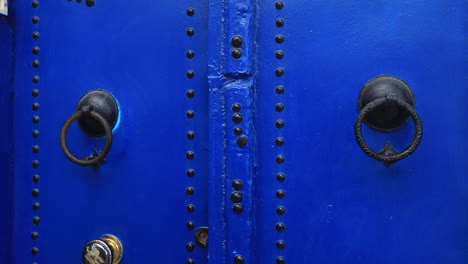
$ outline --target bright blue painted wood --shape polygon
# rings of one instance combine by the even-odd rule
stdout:
[[[468,127],[466,120],[468,94],[467,69],[467,6],[465,1],[371,1],[285,1],[285,8],[279,12],[270,1],[261,1],[259,6],[258,29],[257,129],[258,141],[257,212],[257,263],[274,263],[276,256],[284,256],[288,263],[467,263],[468,212],[467,207],[468,187],[467,183],[468,159],[466,154]],[[357,114],[357,100],[360,89],[368,80],[380,74],[391,74],[405,79],[415,91],[418,111],[424,123],[424,136],[421,146],[412,156],[387,168],[364,154],[359,148],[354,138],[353,127]],[[399,132],[387,134],[367,129],[364,136],[376,150],[380,150],[388,139],[400,150],[412,141],[413,127],[409,125]],[[274,175],[280,171],[286,174],[286,181],[279,184]],[[285,34],[286,42],[277,45],[274,40],[276,34]],[[286,232],[275,232],[276,222],[285,222]],[[278,216],[274,210],[279,204],[286,208],[285,216]],[[281,60],[275,59],[275,52],[278,48],[284,50],[286,56]],[[286,143],[281,147],[275,146],[274,139],[279,136],[284,137]],[[277,154],[285,155],[286,163],[279,165],[274,162]],[[285,67],[285,75],[279,79],[274,73],[277,67]],[[286,126],[282,129],[274,128],[276,119],[284,119]],[[285,189],[286,195],[282,200],[275,197],[276,189]],[[275,242],[281,239],[286,242],[286,250],[275,248]],[[275,112],[275,103],[285,103],[285,112]],[[280,28],[275,27],[275,19],[285,18],[285,26]],[[277,84],[286,87],[283,95],[274,94]]]

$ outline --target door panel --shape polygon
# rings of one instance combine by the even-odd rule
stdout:
[[[468,147],[464,135],[468,134],[468,125],[465,121],[467,93],[466,18],[466,4],[461,2],[434,1],[430,3],[418,1],[354,1],[343,3],[320,1],[285,1],[283,8],[263,0],[258,9],[259,24],[258,39],[257,115],[256,122],[258,146],[257,209],[256,214],[257,228],[258,263],[273,263],[277,257],[286,259],[286,263],[304,263],[312,261],[320,263],[466,263],[468,221],[466,172],[468,168],[467,157],[464,150]],[[388,168],[364,154],[356,142],[354,132],[359,91],[368,80],[383,73],[403,78],[412,86],[416,96],[416,109],[423,120],[424,136],[421,144],[414,154]],[[364,136],[371,147],[378,152],[388,140],[400,151],[412,141],[414,128],[411,122],[396,133],[383,133],[365,127]],[[283,59],[277,59],[275,54],[279,49],[285,53]],[[277,207],[284,207],[284,214],[278,214]],[[278,34],[285,37],[285,42],[278,41]],[[277,178],[278,173],[284,173],[285,180]],[[278,144],[274,141],[280,137],[285,141]],[[282,18],[285,22],[278,25],[278,18]]]
[[[133,2],[123,1],[97,1],[93,7],[70,1],[42,1],[37,7],[26,1],[17,3],[17,26],[16,125],[16,205],[14,263],[82,263],[81,253],[87,241],[112,233],[124,243],[124,263],[144,263],[151,259],[168,263],[182,263],[188,259],[196,259],[197,263],[206,263],[206,249],[197,247],[189,253],[187,244],[193,244],[196,228],[207,225],[207,147],[207,103],[206,80],[207,1],[196,1],[181,3],[158,1]],[[93,89],[102,89],[110,92],[119,101],[120,121],[114,132],[112,148],[104,164],[97,169],[79,166],[69,161],[62,152],[60,145],[60,132],[64,123],[76,110],[76,104],[83,95]],[[104,138],[95,139],[85,135],[74,122],[68,134],[70,148],[78,157],[89,156],[95,150],[104,148]],[[195,50],[196,56],[191,59],[186,56],[188,50]],[[195,222],[195,230],[186,228],[189,220]],[[30,106],[36,101],[41,107],[34,112]],[[185,136],[191,130],[197,135],[191,140]],[[194,196],[185,192],[188,186],[195,189]],[[197,15],[188,15],[187,8],[194,8]],[[196,210],[190,213],[186,207],[191,203]],[[197,31],[190,37],[187,31],[191,27]],[[186,171],[194,169],[195,175],[188,177]],[[40,152],[32,153],[33,146],[39,146]],[[32,48],[38,46],[41,52],[32,53]],[[31,17],[39,17],[40,21],[31,23]],[[30,136],[33,130],[40,131],[40,135]],[[31,66],[34,60],[39,60],[40,66]],[[40,175],[40,180],[33,181],[33,175]],[[40,209],[32,207],[34,203],[40,203]],[[40,118],[36,123],[30,121],[36,116]],[[195,71],[195,76],[189,76],[188,71]]]

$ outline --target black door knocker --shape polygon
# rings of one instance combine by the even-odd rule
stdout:
[[[71,161],[77,164],[85,167],[90,166],[96,166],[101,165],[111,148],[112,144],[112,131],[117,122],[119,113],[118,105],[114,97],[109,92],[102,90],[93,90],[84,95],[80,100],[77,106],[76,112],[70,116],[63,126],[60,139],[62,149],[66,157]],[[70,150],[67,141],[67,137],[68,129],[75,120],[78,120],[78,123],[82,131],[88,135],[94,137],[100,137],[105,136],[106,142],[104,147],[101,153],[94,152],[92,157],[77,158]]]
[[[392,164],[409,156],[416,150],[422,140],[423,128],[421,119],[415,109],[415,98],[414,93],[409,85],[403,79],[388,75],[383,75],[375,77],[371,80],[362,88],[359,98],[359,114],[355,124],[355,136],[360,147],[366,154],[375,159],[383,162],[388,167]],[[406,149],[401,152],[397,152],[393,147],[391,143],[386,143],[385,147],[379,152],[376,152],[369,147],[365,141],[362,134],[362,125],[363,121],[370,127],[376,130],[387,132],[398,130],[406,124],[411,117],[415,126],[415,134],[412,142]]]

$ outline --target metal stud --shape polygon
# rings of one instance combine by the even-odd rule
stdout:
[[[283,86],[277,86],[276,89],[276,93],[279,94],[283,94],[285,90]]]
[[[35,38],[35,40],[39,39],[40,35],[40,33],[38,32],[33,32],[32,36],[34,40]]]
[[[283,18],[278,18],[276,21],[276,25],[277,27],[281,27],[284,26],[285,21],[284,20]]]
[[[195,114],[195,112],[191,110],[188,110],[186,114],[187,118],[191,119],[194,118]]]
[[[189,28],[189,30],[188,28],[186,32],[188,36],[193,36],[195,34],[195,30],[193,28]]]
[[[283,190],[277,190],[276,195],[277,197],[281,199],[282,197],[283,199],[285,195],[285,191]]]
[[[33,210],[39,210],[40,208],[40,203],[37,202],[33,204]]]
[[[39,233],[37,232],[33,232],[31,233],[31,237],[33,240],[37,240],[39,237]]]
[[[284,7],[284,3],[281,1],[277,1],[275,4],[276,9],[279,10],[280,10]]]
[[[275,56],[277,59],[281,59],[283,58],[285,54],[284,55],[284,51],[280,50],[278,50],[277,52],[276,50]]]
[[[195,261],[192,259],[188,259],[186,262],[186,264],[195,264]]]
[[[191,70],[188,70],[186,74],[187,78],[191,79],[195,77],[195,72]]]
[[[32,108],[35,112],[36,111],[39,110],[40,106],[40,104],[38,103],[33,103]]]
[[[186,249],[188,252],[192,252],[194,250],[195,246],[193,243],[187,243],[186,248]]]
[[[232,105],[232,111],[237,112],[241,111],[242,107],[240,103],[236,103]]]
[[[277,139],[276,137],[275,143],[279,146],[280,146],[284,145],[285,141],[284,138],[280,137],[278,137]]]
[[[276,262],[278,264],[285,264],[285,260],[284,257],[277,257]]]
[[[243,196],[241,192],[234,192],[231,194],[231,198],[232,202],[237,203],[238,203],[242,202],[243,198]]]
[[[37,256],[39,253],[39,249],[35,247],[32,249],[32,255]]]
[[[32,2],[32,7],[35,8],[39,7],[39,2],[40,1],[36,0]]]
[[[239,113],[235,113],[232,117],[233,122],[237,124],[241,122],[243,120],[243,116]]]
[[[36,175],[33,176],[33,181],[34,183],[38,183],[40,180],[40,176],[36,174]]]
[[[195,52],[193,50],[189,50],[188,52],[187,50],[186,57],[190,59],[191,59],[195,56]]]
[[[34,16],[32,19],[32,21],[34,24],[38,24],[40,19],[39,18],[38,16]]]
[[[244,264],[245,262],[245,260],[243,256],[241,255],[237,255],[236,257],[235,255],[234,262],[236,264]]]
[[[34,124],[38,124],[40,121],[40,117],[38,116],[34,116],[32,120]]]
[[[240,148],[244,148],[248,143],[249,142],[249,138],[246,136],[244,135],[237,138],[237,144]]]
[[[193,98],[195,95],[195,91],[191,89],[186,92],[186,96],[189,98]]]
[[[286,177],[284,173],[278,173],[276,176],[277,180],[281,182],[285,181],[286,179]]]
[[[40,193],[40,190],[36,188],[37,189],[33,189],[32,194],[33,197],[38,197]]]
[[[233,181],[232,186],[235,190],[239,190],[242,189],[243,185],[243,182],[242,181],[238,179],[238,180]]]
[[[279,44],[284,42],[285,41],[285,37],[286,36],[279,34],[275,36],[275,41]]]
[[[193,16],[195,13],[195,9],[191,8],[187,9],[186,15],[187,14],[189,16]]]
[[[283,215],[285,212],[285,208],[282,206],[278,206],[280,207],[277,207],[276,211],[278,215]]]
[[[39,153],[40,149],[41,148],[37,145],[34,145],[32,149],[33,153]]]
[[[275,124],[276,127],[279,128],[283,128],[285,124],[283,120],[277,120]]]
[[[285,104],[279,103],[275,106],[276,111],[280,112],[284,111],[285,106],[283,105]]]
[[[242,213],[243,209],[243,205],[241,204],[237,204],[239,203],[235,204],[234,203],[233,210],[234,212],[238,214]]]
[[[186,227],[187,225],[187,229],[192,230],[193,230],[195,226],[194,222],[190,221],[188,223],[187,221]]]
[[[193,213],[195,210],[195,206],[192,204],[188,204],[186,208],[189,213]]]
[[[242,134],[243,130],[242,127],[238,126],[234,128],[234,133],[235,135],[239,135]]]
[[[86,5],[89,7],[91,7],[95,5],[96,1],[97,0],[86,0]]]
[[[280,67],[281,68],[277,68],[275,71],[275,74],[279,77],[283,76],[285,72],[285,71],[284,69]]]
[[[243,40],[241,36],[237,35],[235,36],[231,39],[231,44],[233,47],[240,48],[242,46],[243,42]]]
[[[35,225],[39,225],[40,223],[40,217],[36,216],[32,218],[34,219],[32,220]]]
[[[231,54],[233,58],[237,59],[241,58],[241,57],[243,53],[244,52],[240,49],[236,48],[237,49],[232,50]]]
[[[281,232],[285,230],[285,225],[282,223],[277,223],[276,226],[276,230],[279,232]]]
[[[38,160],[34,160],[32,163],[32,167],[36,169],[37,168],[40,166],[40,162]]]
[[[276,162],[280,164],[283,163],[284,163],[285,159],[286,158],[282,155],[278,155],[276,158]]]
[[[34,130],[32,133],[32,136],[35,138],[39,137],[40,133],[38,130]]]
[[[38,97],[40,93],[38,89],[34,89],[33,91],[32,89],[32,96],[34,97]]]
[[[186,175],[190,177],[193,177],[195,174],[195,170],[193,169],[189,169],[186,171]]]
[[[280,240],[276,242],[276,244],[277,248],[282,249],[286,248],[286,245],[284,241]]]
[[[186,158],[189,160],[195,159],[194,158],[194,154],[195,156],[194,152],[190,151],[189,150],[186,154]]]
[[[187,137],[189,140],[193,140],[195,137],[195,133],[193,131],[189,131],[188,133],[187,131]]]
[[[194,193],[194,188],[192,187],[187,187],[186,190],[186,194],[189,195],[193,195]]]
[[[32,79],[33,83],[37,83],[35,84],[39,83],[40,79],[40,77],[36,75],[35,77],[34,75]]]
[[[35,68],[39,68],[40,64],[39,60],[34,60],[32,64],[33,67]]]

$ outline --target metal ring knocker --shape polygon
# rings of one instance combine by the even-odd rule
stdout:
[[[60,141],[62,149],[66,157],[71,161],[81,166],[93,166],[97,167],[103,163],[111,148],[113,140],[113,130],[117,123],[119,114],[118,105],[116,100],[109,92],[102,90],[92,90],[83,96],[78,103],[76,113],[69,117],[62,128]],[[105,146],[101,153],[95,151],[91,157],[78,158],[71,152],[67,143],[67,139],[68,129],[75,120],[77,120],[81,130],[89,136],[97,138],[105,136]]]
[[[71,116],[65,123],[62,129],[61,134],[61,146],[64,153],[67,158],[74,163],[84,167],[97,165],[101,163],[105,158],[109,152],[111,148],[112,144],[112,129],[109,125],[105,118],[101,116],[98,112],[92,110],[88,111],[78,111]],[[84,115],[89,115],[101,124],[105,131],[106,142],[103,150],[97,156],[92,158],[86,157],[80,159],[75,156],[70,150],[67,141],[67,136],[69,128],[74,121],[81,118]]]
[[[423,134],[423,127],[421,118],[414,108],[415,102],[413,92],[407,83],[396,77],[387,75],[383,75],[375,78],[368,82],[361,91],[360,100],[361,111],[360,111],[354,127],[356,139],[360,147],[366,154],[375,159],[383,162],[387,167],[396,162],[410,156],[417,148],[421,142]],[[412,142],[406,149],[401,152],[394,150],[391,143],[387,143],[382,151],[378,152],[371,149],[364,140],[362,132],[362,123],[365,122],[372,128],[382,131],[390,132],[398,129],[405,125],[410,118],[412,119],[415,127],[415,133]]]

